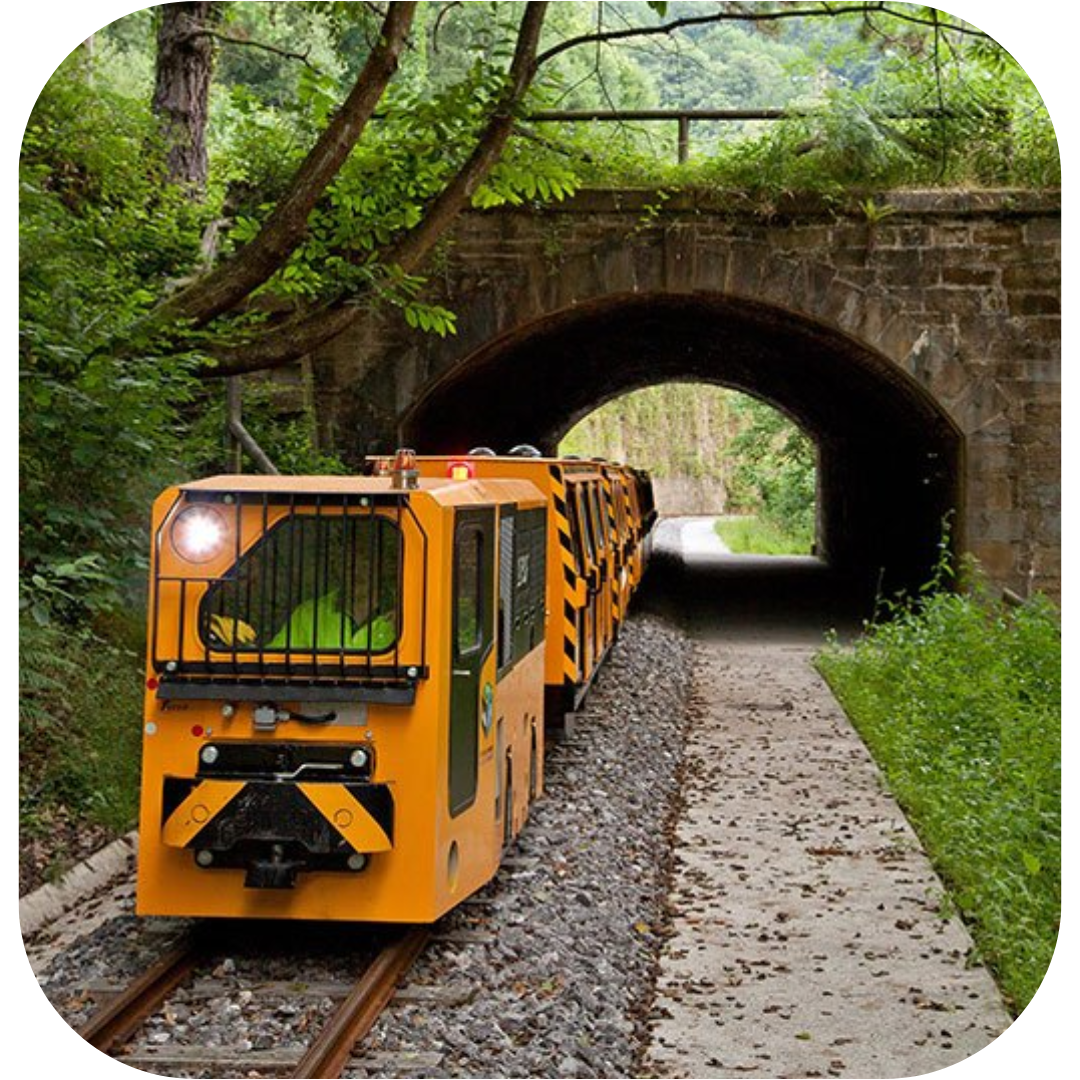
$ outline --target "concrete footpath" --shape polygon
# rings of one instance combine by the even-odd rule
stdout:
[[[940,1070],[985,1048],[1011,1022],[987,970],[966,965],[972,941],[958,919],[944,919],[938,909],[943,889],[897,803],[884,791],[876,765],[811,663],[813,647],[759,639],[702,641],[687,754],[684,812],[678,830],[672,902],[673,932],[662,958],[647,1074],[664,1077],[906,1077]]]

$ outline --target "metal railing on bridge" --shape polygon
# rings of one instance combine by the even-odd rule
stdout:
[[[605,122],[673,122],[677,124],[678,163],[685,163],[689,160],[691,124],[695,122],[731,122],[774,121],[807,117],[814,114],[812,109],[758,108],[736,109],[687,109],[657,108],[635,109],[540,110],[527,115],[530,122],[565,122],[570,123],[600,121]],[[928,109],[886,114],[888,119],[944,119],[957,117],[958,112],[945,108]],[[985,113],[997,115],[999,120],[1007,122],[1007,110],[984,107]]]

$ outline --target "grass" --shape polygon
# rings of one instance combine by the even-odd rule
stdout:
[[[1029,1003],[1045,974],[1056,944],[1061,906],[1061,643],[1058,611],[1041,597],[1013,610],[981,593],[965,594],[941,591],[894,607],[892,619],[870,626],[860,640],[845,649],[833,642],[818,659],[820,668],[877,761],[948,888],[951,900],[970,928],[978,956],[989,967],[1016,1015]]]
[[[119,834],[132,827],[137,818],[143,677],[142,662],[135,646],[106,640],[90,632],[65,630],[56,625],[39,625],[29,618],[20,618],[20,683],[19,706],[20,742],[19,800],[21,840],[48,839],[57,846],[55,873],[64,871],[65,853],[59,835],[69,827],[103,836]]]
[[[813,539],[793,533],[766,519],[748,515],[717,518],[714,528],[721,539],[734,554],[811,554]]]

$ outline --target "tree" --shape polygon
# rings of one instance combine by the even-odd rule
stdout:
[[[380,35],[348,98],[302,164],[290,188],[255,236],[230,260],[163,302],[150,316],[157,325],[178,320],[199,328],[235,307],[275,272],[304,236],[310,214],[356,144],[395,70],[417,7],[415,3],[391,2]],[[547,3],[527,2],[502,92],[496,99],[487,122],[471,154],[428,205],[420,220],[386,247],[378,261],[405,275],[429,252],[496,163],[515,125],[517,111],[536,73],[536,55]],[[355,296],[341,293],[242,344],[215,347],[216,375],[228,375],[280,365],[298,358],[341,332],[356,316]]]
[[[212,2],[175,2],[161,5],[157,35],[157,61],[152,110],[159,119],[165,150],[165,178],[167,182],[188,187],[196,192],[204,190],[208,177],[208,163],[205,134],[208,116],[210,87],[214,63],[213,41],[208,31],[220,18],[220,5]]]
[[[213,318],[232,309],[275,272],[304,236],[308,217],[362,134],[397,66],[416,8],[416,3],[391,3],[378,40],[347,99],[300,166],[288,192],[280,199],[258,234],[229,260],[164,301],[153,314],[157,320],[183,320],[198,328],[205,325]]]

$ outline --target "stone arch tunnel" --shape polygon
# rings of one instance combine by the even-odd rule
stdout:
[[[800,197],[762,209],[717,192],[678,192],[659,205],[649,192],[585,192],[555,207],[522,207],[464,214],[427,272],[427,299],[458,313],[457,333],[443,338],[412,332],[397,312],[374,308],[305,364],[323,444],[354,460],[408,443],[420,450],[451,451],[485,443],[501,450],[528,441],[549,451],[579,418],[621,392],[676,379],[719,383],[758,396],[786,412],[814,438],[819,451],[819,551],[832,565],[885,588],[920,586],[935,566],[944,516],[952,511],[955,548],[975,555],[992,582],[1025,595],[1036,588],[1060,597],[1061,249],[1059,194],[1007,192],[894,192],[880,198],[889,213],[871,224],[861,208]]]
[[[583,416],[607,400],[643,386],[670,381],[712,382],[752,394],[783,410],[813,438],[819,455],[818,554],[843,576],[876,588],[912,587],[926,580],[936,558],[945,514],[958,509],[961,441],[955,427],[920,387],[866,347],[841,334],[775,307],[717,295],[673,296],[634,294],[608,297],[536,320],[477,351],[431,388],[402,419],[402,440],[422,452],[463,451],[481,443],[503,451],[524,441],[552,453],[564,434]]]

